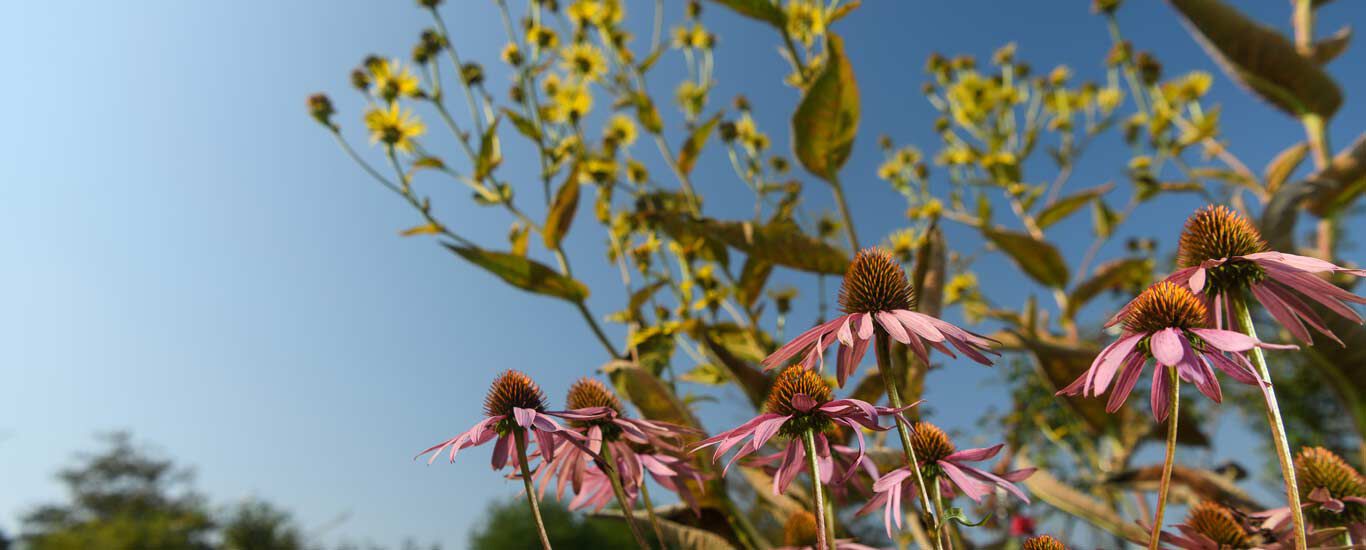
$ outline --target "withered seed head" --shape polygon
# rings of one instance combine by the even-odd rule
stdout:
[[[1322,447],[1308,447],[1302,449],[1295,459],[1295,470],[1300,493],[1306,496],[1317,488],[1327,489],[1331,496],[1336,499],[1347,497],[1366,497],[1366,481],[1361,474],[1339,456]],[[1332,526],[1344,526],[1366,520],[1366,505],[1346,501],[1346,508],[1340,513],[1336,513],[1316,507],[1310,507],[1306,512],[1315,523]]]
[[[1207,326],[1207,308],[1188,288],[1164,280],[1143,291],[1131,304],[1122,324],[1127,331],[1138,333],[1149,333],[1168,328],[1201,328]]]
[[[536,383],[528,376],[518,370],[507,370],[498,375],[492,384],[484,402],[486,416],[512,415],[514,407],[542,411],[546,409],[544,394]]]
[[[597,407],[606,407],[610,408],[619,414],[623,412],[622,404],[616,395],[601,382],[589,377],[582,377],[570,386],[566,399],[566,403],[570,409],[579,409]]]
[[[838,301],[841,309],[847,313],[866,313],[904,309],[912,309],[915,304],[916,296],[901,265],[897,262],[891,252],[878,248],[865,248],[857,253],[847,271],[839,292]]]
[[[1212,540],[1221,548],[1238,549],[1254,548],[1256,541],[1228,508],[1214,502],[1204,501],[1191,508],[1186,522],[1191,528]]]
[[[922,421],[917,423],[912,427],[911,442],[918,459],[927,463],[933,463],[946,457],[956,451],[956,447],[947,435],[938,426]]]
[[[815,545],[818,538],[816,517],[811,513],[806,511],[799,511],[790,515],[783,528],[783,545],[789,547],[805,547]]]
[[[1227,207],[1210,205],[1197,211],[1187,220],[1179,241],[1178,252],[1178,265],[1183,268],[1197,266],[1206,260],[1221,259],[1233,256],[1241,256],[1267,251],[1267,245],[1257,229],[1249,220]]]
[[[1022,550],[1067,550],[1066,546],[1060,541],[1048,535],[1041,535],[1025,540],[1021,546]]]
[[[792,399],[798,394],[804,394],[811,398],[818,406],[832,400],[833,396],[830,386],[817,372],[805,368],[800,365],[792,365],[781,372],[775,380],[770,391],[765,407],[768,412],[783,415],[792,415],[803,414],[791,406]]]

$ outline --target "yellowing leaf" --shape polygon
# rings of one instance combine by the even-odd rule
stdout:
[[[712,131],[719,122],[721,114],[717,113],[705,122],[695,128],[689,137],[684,143],[677,158],[677,165],[684,174],[689,174],[692,170],[697,159]]]
[[[1310,211],[1323,218],[1351,206],[1359,195],[1366,190],[1366,133],[1362,133],[1351,145],[1333,157],[1328,167],[1312,175],[1309,179],[1318,189],[1309,206]]]
[[[431,156],[423,156],[414,160],[411,165],[411,168],[415,170],[424,168],[435,169],[441,169],[445,167],[444,162],[439,157]]]
[[[747,309],[752,308],[757,300],[762,294],[763,289],[773,268],[773,264],[750,256],[743,265],[740,278],[736,288],[736,297],[740,304]]]
[[[476,181],[483,181],[503,161],[499,139],[496,132],[500,118],[495,118],[493,122],[486,130],[480,141],[480,150],[476,160],[473,178]]]
[[[1124,288],[1130,286],[1141,286],[1151,279],[1153,264],[1152,260],[1144,258],[1126,258],[1113,261],[1099,266],[1092,277],[1081,282],[1071,291],[1064,317],[1072,320],[1083,306],[1102,292],[1107,290]]]
[[[573,302],[580,302],[589,296],[588,288],[578,281],[558,273],[541,263],[510,253],[497,252],[477,248],[446,243],[445,246],[463,258],[495,275],[510,285],[530,292],[559,298]]]
[[[1038,240],[1027,234],[991,228],[983,228],[982,232],[985,237],[1009,257],[1028,275],[1036,281],[1046,286],[1054,288],[1062,288],[1066,286],[1070,275],[1067,265],[1058,250],[1048,242]]]
[[[544,243],[547,248],[553,250],[559,248],[563,238],[569,230],[577,210],[580,195],[579,166],[576,164],[570,168],[565,181],[557,192],[547,214],[546,222],[543,231]]]
[[[1112,189],[1114,185],[1106,184],[1063,197],[1041,210],[1035,219],[1037,226],[1041,229],[1047,228],[1077,211],[1094,199],[1103,195]]]
[[[648,371],[629,361],[617,360],[603,366],[602,371],[607,374],[619,394],[635,405],[642,415],[648,419],[669,422],[686,426],[697,426],[696,419],[674,395],[662,381]]]
[[[766,22],[780,29],[786,25],[786,14],[770,0],[713,0],[714,2],[725,6],[743,16]]]
[[[757,226],[749,222],[733,222],[704,218],[699,218],[676,212],[646,212],[649,218],[659,223],[666,233],[677,240],[683,240],[687,237],[699,235],[737,249],[754,258],[805,272],[844,275],[850,261],[849,256],[843,251],[806,234],[792,222],[775,222],[765,225]]]
[[[1317,114],[1325,118],[1331,117],[1342,103],[1342,94],[1336,83],[1313,61],[1301,55],[1292,43],[1278,32],[1251,19],[1220,0],[1168,0],[1185,19],[1206,50],[1234,81],[1243,85],[1265,100],[1291,115]]]
[[[540,141],[541,135],[532,121],[521,115],[504,107],[501,111],[502,115],[510,119],[516,129],[525,136],[533,141]]]
[[[649,96],[644,94],[638,94],[635,99],[634,103],[636,108],[637,119],[644,128],[652,134],[659,135],[663,128],[663,123],[658,110]]]
[[[435,223],[428,223],[406,229],[400,232],[400,235],[405,237],[409,236],[439,234],[445,229],[440,225]]]
[[[1274,195],[1306,157],[1309,148],[1307,143],[1301,142],[1286,149],[1276,156],[1266,167],[1264,176],[1266,193]]]
[[[842,39],[831,32],[827,37],[827,55],[820,72],[806,90],[792,117],[792,126],[794,154],[808,171],[827,180],[833,180],[849,156],[859,123],[860,111],[859,93],[852,68],[844,52]]]

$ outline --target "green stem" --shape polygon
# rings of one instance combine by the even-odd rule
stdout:
[[[803,441],[808,462],[809,473],[812,479],[813,501],[813,510],[817,525],[817,550],[829,550],[830,546],[830,538],[827,531],[833,527],[827,525],[827,519],[825,513],[825,500],[820,475],[819,459],[816,453],[814,430],[808,429],[803,433]]]
[[[641,480],[640,487],[642,501],[652,528],[656,536],[656,540],[661,547],[665,547],[664,536],[656,514],[654,510],[654,506],[650,498],[648,488],[648,484],[645,480]]]
[[[1169,376],[1170,394],[1169,414],[1167,420],[1168,426],[1166,444],[1166,451],[1161,479],[1159,488],[1158,501],[1149,541],[1149,550],[1160,550],[1160,535],[1163,523],[1163,518],[1168,499],[1171,476],[1174,464],[1174,458],[1178,430],[1179,396],[1180,379],[1175,367],[1165,367]],[[1154,372],[1155,376],[1163,375]]]
[[[604,444],[602,448],[600,466],[604,473],[608,477],[629,529],[639,548],[643,550],[650,550],[651,546],[647,542],[636,521],[633,508],[622,484],[619,472],[611,457],[610,448]]]
[[[1296,548],[1300,550],[1307,548],[1305,525],[1291,451],[1268,366],[1262,349],[1254,347],[1249,355],[1252,362],[1266,386],[1264,392],[1268,426],[1271,430],[1274,444],[1283,478],[1288,506],[1292,513]],[[1234,310],[1233,315],[1237,330],[1257,340],[1256,330],[1246,300],[1246,296],[1241,292],[1227,294],[1226,298]]]
[[[537,496],[533,486],[531,471],[528,465],[526,437],[526,430],[518,428],[513,431],[526,495],[543,549],[552,550],[540,510]]]
[[[907,465],[914,473],[916,484],[919,490],[921,508],[933,518],[930,526],[930,536],[939,550],[943,548],[940,533],[939,516],[932,513],[933,505],[911,441],[910,428],[903,419],[899,412],[895,418]],[[898,410],[904,406],[891,371],[890,356],[890,337],[882,327],[875,327],[875,352],[878,368],[882,377],[890,405]]]
[[[840,181],[836,176],[832,176],[829,181],[840,212],[852,252],[857,252],[859,249],[859,242],[853,222],[853,218],[847,203]]]

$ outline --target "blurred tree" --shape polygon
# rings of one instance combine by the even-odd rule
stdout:
[[[267,502],[252,499],[240,503],[229,513],[222,528],[222,546],[224,550],[301,550],[306,548],[304,539],[289,513]]]
[[[636,548],[624,524],[614,520],[584,518],[577,516],[552,499],[543,500],[541,510],[549,538],[558,550],[611,550]],[[481,550],[521,550],[539,547],[540,543],[526,503],[520,499],[492,502],[486,510],[483,522],[470,533],[469,547]]]
[[[59,471],[57,478],[67,489],[71,500],[66,503],[41,505],[22,517],[21,540],[32,550],[101,548],[114,550],[207,549],[213,525],[202,496],[190,489],[191,472],[174,466],[171,461],[152,456],[134,447],[128,434],[120,432],[102,437],[107,447],[100,453],[81,455],[76,466]]]

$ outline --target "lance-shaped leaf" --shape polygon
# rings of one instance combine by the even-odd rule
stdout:
[[[1112,261],[1098,266],[1093,276],[1079,283],[1071,292],[1064,316],[1068,319],[1074,319],[1079,310],[1103,291],[1141,286],[1151,279],[1153,267],[1153,260],[1145,258],[1125,258]]]
[[[987,239],[1008,256],[1028,275],[1039,283],[1052,288],[1064,288],[1069,280],[1069,268],[1058,250],[1050,243],[1036,239],[1027,234],[992,228],[983,228],[982,233]]]
[[[1068,216],[1076,212],[1093,200],[1105,194],[1114,187],[1111,183],[1085,190],[1063,197],[1042,209],[1035,218],[1036,224],[1040,229],[1044,229],[1064,219]]]
[[[466,260],[494,274],[512,286],[531,292],[555,297],[574,302],[580,302],[588,297],[589,291],[583,284],[576,280],[563,275],[542,264],[515,254],[491,251],[467,246],[443,243],[448,248]]]
[[[645,94],[637,94],[634,99],[634,103],[636,108],[637,119],[644,128],[652,134],[659,135],[663,128],[663,123],[661,117],[657,108],[650,97]]]
[[[438,234],[444,231],[443,227],[436,223],[430,222],[425,224],[406,229],[400,232],[401,236],[429,235]]]
[[[1349,44],[1353,34],[1351,26],[1345,26],[1329,37],[1314,44],[1313,48],[1312,57],[1315,62],[1321,65],[1327,64],[1336,58],[1344,52]]]
[[[615,360],[603,366],[602,371],[608,375],[617,391],[635,406],[646,419],[670,422],[686,426],[699,426],[692,414],[674,395],[666,385],[653,374],[630,361]]]
[[[766,22],[780,29],[786,25],[786,16],[782,9],[769,0],[713,0],[713,2],[727,7],[743,16]]]
[[[708,218],[698,218],[679,212],[664,210],[643,212],[648,219],[658,222],[665,232],[675,239],[682,241],[687,237],[701,235],[742,251],[750,257],[806,272],[839,275],[844,275],[851,260],[844,251],[806,234],[795,223],[780,221],[758,226],[748,222],[721,221]]]
[[[1265,188],[1268,195],[1275,194],[1306,157],[1309,147],[1307,143],[1300,142],[1282,151],[1269,163],[1264,172]]]
[[[477,181],[482,181],[489,176],[496,167],[501,164],[503,158],[499,139],[497,135],[497,128],[501,118],[495,118],[492,124],[490,124],[481,138],[479,153],[475,163],[475,167],[473,179]]]
[[[576,163],[569,171],[564,182],[556,193],[548,211],[543,233],[544,242],[546,247],[551,250],[558,249],[564,237],[570,228],[578,207],[580,192],[579,167]]]
[[[794,154],[808,171],[827,180],[833,180],[839,170],[848,159],[858,127],[860,114],[859,93],[852,68],[844,52],[843,43],[839,36],[832,33],[827,35],[826,58],[820,72],[806,90],[792,117],[792,130]]]
[[[767,396],[771,380],[755,365],[765,357],[770,346],[766,349],[763,344],[755,342],[751,335],[737,326],[729,323],[721,323],[711,326],[703,327],[692,336],[705,345],[708,352],[713,355],[739,384],[754,407],[758,408]]]
[[[541,134],[537,129],[533,122],[520,114],[506,108],[500,110],[502,115],[512,121],[515,128],[522,134],[529,139],[539,142],[541,138]]]
[[[682,146],[677,159],[677,164],[681,172],[685,174],[691,173],[697,159],[710,135],[720,120],[721,113],[717,113],[700,125],[695,128]]]
[[[753,308],[758,298],[762,295],[763,289],[773,269],[773,264],[757,258],[748,257],[742,267],[741,274],[735,290],[737,299],[746,310]]]
[[[1342,101],[1341,91],[1331,77],[1312,60],[1299,54],[1293,44],[1280,33],[1251,19],[1220,0],[1168,0],[1184,18],[1199,41],[1230,77],[1273,105],[1294,116],[1313,114],[1328,118],[1336,112]]]
[[[1310,180],[1323,188],[1316,193],[1309,206],[1310,210],[1321,217],[1331,215],[1351,206],[1362,192],[1366,190],[1366,133],[1362,133],[1350,147],[1340,152],[1332,158],[1328,167],[1311,176]]]

